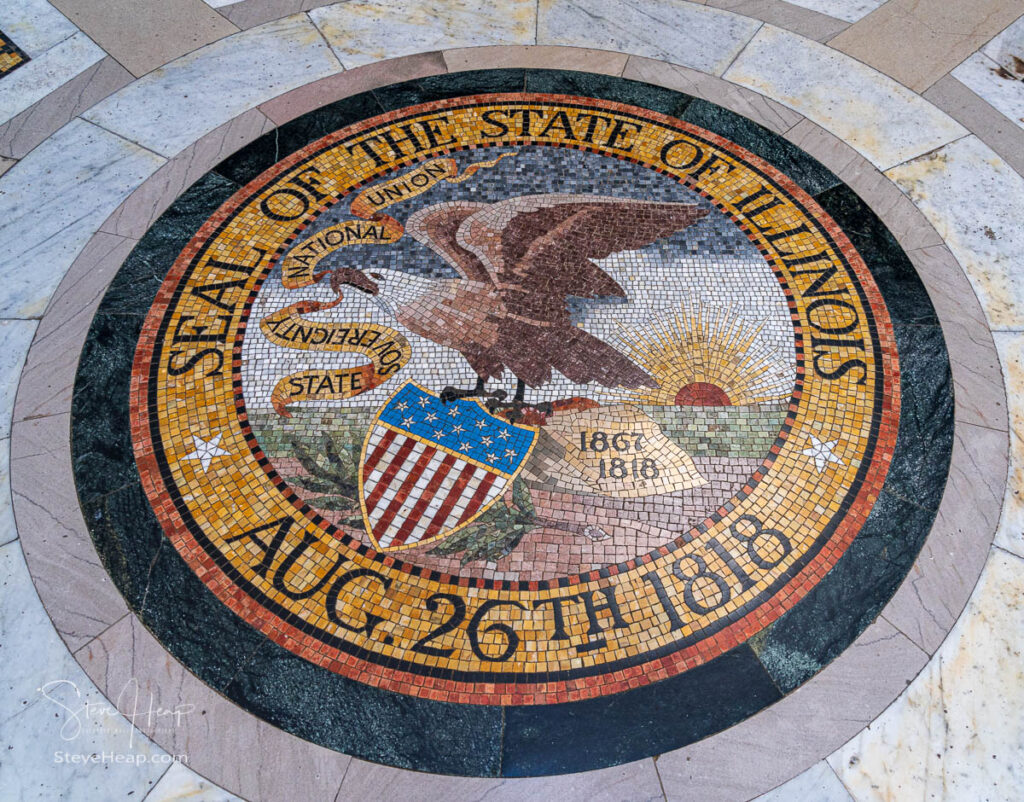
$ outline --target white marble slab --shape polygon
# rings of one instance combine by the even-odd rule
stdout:
[[[757,20],[679,0],[627,0],[611,3],[606,0],[539,0],[538,44],[566,45],[609,50],[660,59],[720,76],[763,23]]]
[[[866,729],[827,759],[856,800],[1017,800],[1024,785],[1024,763],[1020,758],[1024,737],[1024,663],[1020,657],[1024,641],[1024,560],[995,548],[968,607],[937,654],[902,696]]]
[[[388,58],[453,48],[489,45],[534,44],[536,28],[536,0],[424,0],[415,4],[399,0],[353,0],[312,10],[309,14],[345,67],[349,68]]]
[[[1020,73],[1021,65],[1014,61],[1014,56],[1019,60],[1024,59],[1024,15],[987,43],[982,49],[985,54],[1009,71]]]
[[[999,354],[1007,389],[1010,430],[1010,459],[1008,488],[995,538],[995,544],[1024,558],[1024,496],[1021,491],[1024,486],[1024,332],[996,332],[993,336]]]
[[[173,802],[184,800],[191,802],[244,802],[240,798],[223,789],[191,770],[181,763],[175,763],[164,774],[145,798],[144,802]]]
[[[0,5],[0,29],[12,39],[17,46],[31,57],[35,58],[58,43],[77,33],[79,29],[46,0],[4,0]]]
[[[26,356],[38,324],[37,320],[0,320],[0,342],[3,346],[0,350],[0,438],[9,438],[15,396]]]
[[[826,761],[820,761],[802,773],[775,789],[756,798],[753,802],[826,802],[853,802],[853,799]]]
[[[10,438],[2,438],[0,442],[0,547],[18,538],[15,520],[13,513],[10,480]]]
[[[65,648],[53,629],[32,585],[17,541],[0,547],[0,648],[4,667],[0,683],[0,748],[4,757],[0,764],[0,795],[6,800],[96,800],[140,798],[167,768],[168,756],[113,710]],[[122,700],[122,708],[129,710],[130,691]],[[144,710],[145,700],[140,699],[138,710]]]
[[[106,54],[83,33],[76,33],[49,49],[40,56],[27,62],[5,77],[0,92],[0,124],[4,123],[40,100],[104,58]]]
[[[787,0],[791,5],[795,5],[825,14],[832,17],[852,23],[859,20],[883,4],[886,0]]]
[[[6,244],[0,251],[0,318],[27,318],[40,316],[65,271],[94,232],[129,193],[166,160],[89,122],[75,119],[21,160],[0,179],[0,241]]]
[[[1024,179],[983,143],[972,135],[887,171],[887,175],[898,184],[931,222],[966,271],[993,329],[1024,329],[1024,226]]]
[[[984,53],[979,51],[971,56],[953,71],[952,75],[1001,113],[1019,126],[1024,128],[1024,75],[1016,75],[1012,69],[1004,67],[1000,71],[1000,65]],[[1024,49],[1018,52],[1024,54]]]
[[[799,112],[849,144],[880,169],[884,170],[939,147],[965,134],[967,130],[913,92],[871,68],[834,50],[767,24],[762,28],[725,73],[725,78],[758,91]]]
[[[229,37],[206,46],[151,72],[93,107],[83,117],[167,157],[176,154],[202,136],[243,112],[275,96],[338,71],[341,66],[305,13],[296,14]]]

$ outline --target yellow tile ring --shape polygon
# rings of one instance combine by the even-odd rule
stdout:
[[[788,623],[812,639],[832,625],[848,643],[901,580],[935,513],[910,521],[895,576],[877,572],[881,555],[862,549],[892,508],[893,483],[908,482],[898,451],[928,446],[947,464],[946,433],[901,430],[901,373],[911,369],[940,383],[940,421],[951,402],[944,348],[902,349],[901,318],[931,311],[918,280],[878,219],[826,169],[775,137],[698,100],[676,117],[646,107],[624,90],[611,99],[535,93],[456,93],[352,120],[270,162],[256,144],[206,177],[154,226],[178,225],[175,250],[165,247],[161,283],[148,298],[130,373],[131,466],[142,483],[135,502],[174,549],[166,570],[196,590],[211,643],[239,638],[275,658],[274,683],[225,692],[274,723],[335,748],[397,765],[467,774],[547,773],[621,762],[695,740],[750,714],[808,678],[770,665]],[[490,731],[493,713],[533,724],[502,735],[503,769],[485,759],[451,762],[458,742],[396,755],[339,723],[320,734],[286,677],[299,676],[321,704],[364,711],[408,709],[466,732]],[[564,716],[600,716],[626,702],[621,738],[585,756],[544,757],[536,729],[566,727]],[[104,507],[92,532],[115,580],[132,604],[132,556],[110,561],[119,536],[114,514]],[[711,710],[704,724],[679,727],[659,712],[641,739],[623,743],[652,702]],[[862,618],[829,621],[824,610],[851,592]],[[224,657],[210,644],[185,661],[201,676]],[[133,261],[125,266],[104,304],[123,303]],[[571,726],[565,755],[594,736]],[[155,623],[156,634],[177,655],[181,640]]]

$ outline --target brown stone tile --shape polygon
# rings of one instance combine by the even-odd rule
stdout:
[[[84,32],[133,74],[138,77],[178,57],[235,32],[239,29],[200,0],[55,0],[54,5]]]
[[[927,655],[888,622],[880,619],[870,626],[841,657],[808,682],[765,711],[717,735],[658,758],[657,767],[667,799],[709,802],[734,802],[738,799],[749,799],[780,784],[827,755],[859,731],[914,678],[927,661]]]
[[[120,695],[124,711],[137,689],[140,711],[152,699],[154,709],[181,711],[181,716],[139,716],[135,721],[140,730],[171,754],[188,756],[188,767],[248,800],[272,802],[283,799],[333,800],[352,758],[294,737],[250,715],[200,681],[169,655],[132,614],[74,653],[76,658],[103,693],[115,703]]]
[[[15,513],[22,545],[34,584],[58,633],[72,651],[77,649],[125,615],[127,607],[100,562],[82,517],[74,484],[68,447],[70,414],[62,414],[18,422],[13,428],[11,442],[11,476]]]
[[[93,237],[73,264],[55,293],[41,322],[21,376],[15,408],[15,419],[22,420],[69,413],[72,393],[79,355],[94,313],[109,283],[135,244],[136,240],[101,232]]]
[[[1006,117],[951,75],[940,78],[923,96],[970,130],[1018,172],[1024,174],[1024,131],[1020,124]]]
[[[960,423],[955,440],[949,479],[936,521],[912,569],[883,612],[883,617],[926,651],[933,654],[945,638],[966,604],[989,553],[988,549],[998,522],[1007,469],[1008,433]]]
[[[909,88],[921,93],[1021,15],[1020,5],[1012,0],[962,0],[952,3],[947,0],[891,0],[829,41],[830,46],[857,59],[895,79]]]
[[[708,0],[707,5],[762,20],[819,42],[823,42],[835,36],[847,27],[848,23],[815,11],[778,0]]]
[[[83,72],[41,100],[0,126],[0,154],[14,158],[22,158],[31,150],[74,117],[133,80],[133,76],[113,58],[107,57]]]
[[[523,800],[552,800],[606,802],[653,802],[664,799],[653,758],[601,770],[556,776],[520,779],[494,778],[462,778],[405,771],[360,760],[353,759],[340,790],[338,800],[378,799],[400,799],[406,802],[431,802],[442,798],[451,802],[471,802],[485,798],[490,802],[519,802]]]
[[[331,4],[337,0],[244,0],[217,8],[218,13],[243,30],[296,13],[310,10],[323,6]]]
[[[908,251],[908,255],[925,285],[941,321],[950,360],[955,389],[956,421],[1005,432],[1008,426],[1006,396],[998,355],[990,333],[985,315],[962,268],[947,248],[941,245]]]

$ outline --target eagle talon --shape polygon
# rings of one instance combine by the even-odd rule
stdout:
[[[458,399],[481,397],[489,399],[487,402],[488,406],[492,401],[501,402],[507,397],[507,393],[503,390],[497,390],[490,392],[485,391],[482,383],[478,383],[474,389],[465,390],[449,386],[444,388],[440,393],[439,398],[443,404],[447,405]]]

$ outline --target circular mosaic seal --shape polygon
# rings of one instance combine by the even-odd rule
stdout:
[[[747,640],[800,599],[835,563],[860,529],[886,477],[899,409],[898,369],[889,318],[870,274],[843,233],[804,191],[767,163],[707,131],[637,107],[570,97],[520,94],[465,97],[404,108],[335,132],[276,164],[220,208],[175,261],[146,320],[135,362],[132,432],[144,487],[176,549],[226,605],[285,647],[330,670],[404,694],[477,703],[533,704],[610,694],[682,672]]]
[[[184,193],[139,242],[98,307],[79,365],[72,414],[72,449],[79,494],[98,552],[129,605],[172,654],[219,692],[272,724],[333,749],[396,766],[453,774],[519,776],[598,768],[665,752],[734,724],[788,694],[839,654],[873,620],[908,570],[938,510],[952,444],[952,388],[941,328],[913,267],[878,218],[836,176],[780,137],[705,101],[634,82],[572,73],[511,70],[439,76],[338,101],[273,131],[226,160]]]

